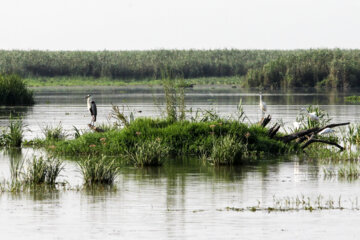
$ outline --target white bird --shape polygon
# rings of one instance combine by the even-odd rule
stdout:
[[[259,105],[261,112],[262,110],[262,115],[264,115],[267,110],[267,107],[266,102],[262,101],[262,93],[261,91],[259,96],[260,98]]]
[[[304,111],[305,109],[310,119],[314,121],[319,121],[320,120],[318,116],[317,117],[316,112],[312,112],[310,113],[306,108],[302,108]]]
[[[295,129],[299,129],[301,125],[301,123],[297,122],[293,122],[293,125]]]
[[[336,131],[330,128],[326,128],[319,132],[319,135],[323,135],[328,134],[335,132]]]
[[[92,99],[91,95],[87,95],[85,98],[87,99],[87,107],[90,112],[91,116],[92,116],[92,120],[90,124],[94,125],[95,121],[96,123],[97,111],[97,107],[94,100]]]

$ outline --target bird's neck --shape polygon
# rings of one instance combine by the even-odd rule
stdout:
[[[260,97],[260,101],[262,101],[262,95],[260,93],[259,99]]]

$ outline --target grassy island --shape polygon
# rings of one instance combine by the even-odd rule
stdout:
[[[117,156],[132,162],[136,165],[158,165],[165,159],[171,156],[195,156],[208,158],[215,164],[240,164],[250,160],[252,154],[256,154],[266,153],[273,154],[284,153],[290,150],[292,145],[286,145],[282,142],[270,138],[266,129],[258,125],[249,125],[235,121],[227,120],[200,122],[180,121],[174,122],[167,120],[144,118],[139,118],[123,129],[113,129],[103,133],[91,132],[82,135],[76,139],[51,142],[47,142],[47,148],[51,151],[57,154],[72,156],[102,155]]]

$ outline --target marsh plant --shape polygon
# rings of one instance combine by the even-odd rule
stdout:
[[[238,163],[238,160],[241,160],[243,154],[247,151],[246,146],[240,142],[237,141],[236,138],[229,135],[226,135],[226,136],[215,139],[214,142],[213,146],[209,159],[210,162],[215,165],[230,165]]]
[[[16,75],[12,74],[9,75],[5,74],[0,74],[0,105],[33,105],[34,103],[33,95],[32,91],[29,90],[23,80],[23,79]]]
[[[319,106],[317,106],[310,105],[305,108],[301,109],[301,113],[300,114],[296,119],[297,122],[300,123],[301,128],[299,129],[307,129],[315,127],[324,126],[330,123],[331,119],[326,111],[322,110]],[[309,115],[309,113],[313,113],[317,116],[319,120],[313,120]]]
[[[119,173],[119,164],[115,160],[105,156],[99,157],[89,156],[82,159],[77,162],[81,172],[84,180],[84,184],[89,186],[96,184],[102,184],[109,185],[113,184],[115,180]]]
[[[32,160],[28,163],[25,173],[25,182],[29,184],[35,184],[33,185],[43,184],[54,185],[56,182],[57,177],[59,176],[64,167],[63,166],[63,162],[57,159],[53,158],[49,158],[45,159],[44,157],[36,157],[34,156]]]
[[[166,115],[168,120],[172,122],[185,120],[186,116],[185,111],[186,113],[185,100],[185,83],[183,77],[173,76],[173,73],[164,71],[162,74],[162,82],[165,96],[166,110]]]
[[[41,129],[47,141],[55,141],[64,140],[68,135],[64,129],[63,128],[60,121],[60,123],[56,126],[47,125]]]
[[[359,167],[358,163],[349,163],[341,166],[335,166],[323,167],[323,173],[325,178],[330,178],[337,177],[341,179],[345,179],[344,178],[351,180],[354,180],[359,178],[360,176],[360,165]]]
[[[121,109],[119,106],[113,105],[112,104],[111,117],[116,120],[115,125],[119,127],[121,126],[128,127],[130,123],[130,119],[125,115],[125,109],[124,105]]]
[[[2,132],[0,136],[0,146],[13,147],[21,147],[21,145],[23,141],[24,127],[25,127],[21,118],[16,118],[10,117],[10,121],[8,127],[4,130]]]
[[[154,140],[148,140],[135,144],[134,148],[128,149],[126,152],[126,156],[130,162],[136,166],[140,167],[147,166],[158,166],[162,165],[165,159],[168,155],[170,150],[170,148],[161,143],[161,140],[162,139],[158,138]]]

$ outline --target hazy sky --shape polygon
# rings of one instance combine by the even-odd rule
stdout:
[[[249,49],[282,49],[315,48],[360,48],[360,0],[0,0],[0,49],[88,50],[179,49],[205,49],[226,48]]]

